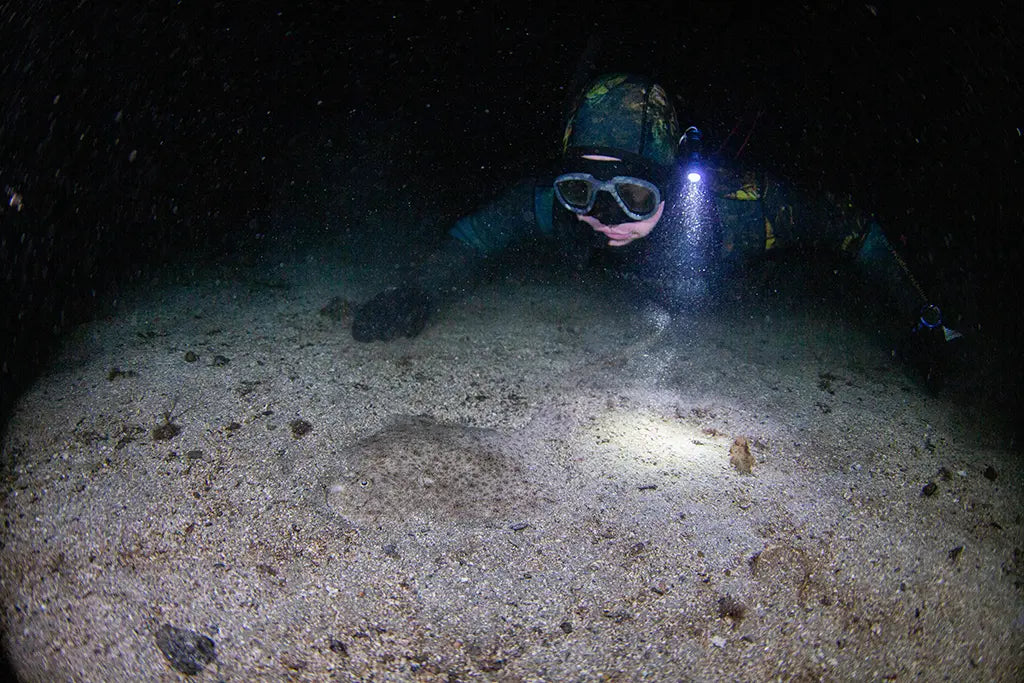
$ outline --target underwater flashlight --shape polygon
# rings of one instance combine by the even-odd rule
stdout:
[[[696,126],[690,126],[684,132],[679,144],[681,153],[685,166],[685,177],[689,183],[699,183],[703,178],[703,168],[701,150],[702,133]]]

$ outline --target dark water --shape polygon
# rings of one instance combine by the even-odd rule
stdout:
[[[1009,2],[984,15],[964,9],[929,14],[859,3],[752,13],[737,3],[684,3],[675,9],[601,13],[590,7],[541,12],[507,3],[458,11],[361,3],[357,9],[306,1],[268,10],[145,3],[115,9],[41,1],[0,8],[0,76],[5,97],[0,125],[0,268],[3,278],[2,415],[45,363],[55,342],[78,322],[103,314],[119,292],[169,266],[182,278],[204,260],[239,257],[267,240],[344,239],[363,244],[403,239],[436,245],[451,222],[517,179],[554,161],[568,90],[581,75],[615,68],[652,73],[675,95],[683,124],[697,123],[705,130],[707,147],[739,162],[781,173],[812,189],[841,191],[879,215],[888,235],[922,283],[1001,371],[1003,403],[1014,404],[1021,366],[1009,349],[1021,332],[1013,272],[1021,256],[1021,207],[1011,196],[1021,160],[1021,95],[1020,12]]]

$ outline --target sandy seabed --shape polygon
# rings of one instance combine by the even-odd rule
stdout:
[[[25,681],[248,680],[897,680],[1024,680],[1024,571],[1020,458],[995,420],[958,398],[927,395],[893,362],[883,341],[811,301],[747,298],[713,314],[671,317],[599,282],[548,279],[492,282],[437,318],[419,338],[359,345],[348,334],[352,302],[365,300],[386,280],[379,271],[333,265],[330,254],[319,252],[272,266],[227,268],[144,290],[120,302],[112,315],[77,329],[52,367],[19,402],[3,444],[5,471],[0,578],[4,643],[14,666]],[[755,462],[749,475],[730,465],[735,438],[746,437]]]

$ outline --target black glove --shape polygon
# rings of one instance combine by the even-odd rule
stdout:
[[[356,309],[352,327],[352,336],[358,342],[389,341],[399,336],[414,337],[424,329],[431,311],[432,303],[430,296],[418,287],[413,286],[391,287],[379,293],[373,298]]]

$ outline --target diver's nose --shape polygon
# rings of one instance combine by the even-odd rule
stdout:
[[[615,225],[625,223],[630,221],[629,217],[625,214],[610,193],[603,191],[597,193],[594,205],[588,214],[605,225]]]

